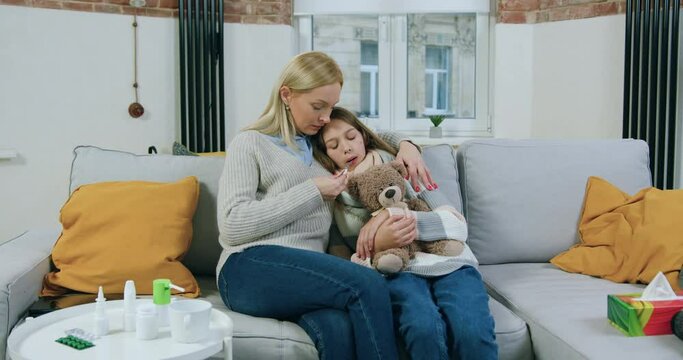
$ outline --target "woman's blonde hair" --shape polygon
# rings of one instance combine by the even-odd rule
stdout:
[[[340,120],[354,127],[361,135],[363,139],[366,153],[370,150],[383,150],[395,156],[397,153],[395,149],[383,140],[364,124],[350,111],[341,107],[334,107],[330,116],[330,120]],[[310,138],[313,145],[313,154],[315,159],[325,168],[333,174],[338,168],[331,158],[327,154],[327,149],[323,137],[325,127],[315,135]]]
[[[312,51],[299,54],[291,59],[282,71],[279,79],[274,85],[267,105],[258,120],[243,130],[255,130],[267,135],[280,136],[288,146],[296,149],[294,138],[297,132],[291,113],[285,107],[280,95],[281,86],[286,86],[294,93],[307,93],[318,87],[338,83],[343,86],[343,74],[335,60],[323,52]]]

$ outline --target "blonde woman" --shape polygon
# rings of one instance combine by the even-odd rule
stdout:
[[[390,298],[386,283],[376,272],[326,254],[332,218],[332,202],[346,186],[346,174],[331,174],[313,159],[310,138],[329,122],[330,113],[339,100],[343,79],[341,70],[333,59],[321,52],[307,52],[294,57],[285,67],[273,89],[267,106],[258,120],[234,138],[228,149],[218,195],[219,241],[223,248],[217,269],[218,286],[223,300],[228,308],[248,315],[294,321],[307,332],[315,344],[322,359],[397,359],[393,328]],[[416,147],[389,133],[385,138],[393,146],[399,145],[398,157],[403,159],[414,177],[420,176],[425,184],[431,185],[431,178]]]

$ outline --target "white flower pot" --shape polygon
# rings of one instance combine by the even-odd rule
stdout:
[[[433,127],[430,127],[429,137],[432,138],[441,138],[442,136],[442,129],[443,128],[431,126]]]

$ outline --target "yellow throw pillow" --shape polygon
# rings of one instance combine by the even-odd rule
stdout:
[[[226,156],[226,152],[224,151],[221,151],[217,152],[211,152],[201,153],[197,153],[198,156],[217,157],[222,157]]]
[[[70,290],[88,293],[97,293],[98,287],[103,286],[104,293],[122,293],[126,279],[135,280],[137,294],[152,294],[152,280],[159,278],[168,278],[175,284],[184,288],[186,296],[195,297],[199,295],[199,286],[191,273],[180,261],[188,250],[192,239],[192,221],[199,197],[199,184],[196,177],[187,177],[172,183],[133,181],[107,182],[84,185],[75,190],[61,210],[60,220],[64,228],[52,251],[52,259],[57,270],[46,275],[43,282],[42,296],[54,296],[63,294]]]
[[[580,218],[579,229],[580,243],[551,259],[552,263],[566,271],[601,277],[616,282],[649,283],[659,271],[663,272],[674,290],[680,290],[678,276],[683,264],[683,221],[680,220],[683,213],[683,190],[662,190],[655,188],[645,188],[632,197],[623,192],[602,178],[590,177],[587,184],[582,214]]]

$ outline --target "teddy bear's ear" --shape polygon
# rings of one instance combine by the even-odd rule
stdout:
[[[359,193],[357,192],[359,191],[358,186],[358,181],[356,176],[351,176],[348,181],[347,184],[347,190],[349,194],[355,198],[358,198]]]
[[[390,163],[390,164],[393,168],[397,170],[404,178],[408,175],[407,170],[403,163],[403,162],[395,160]]]

